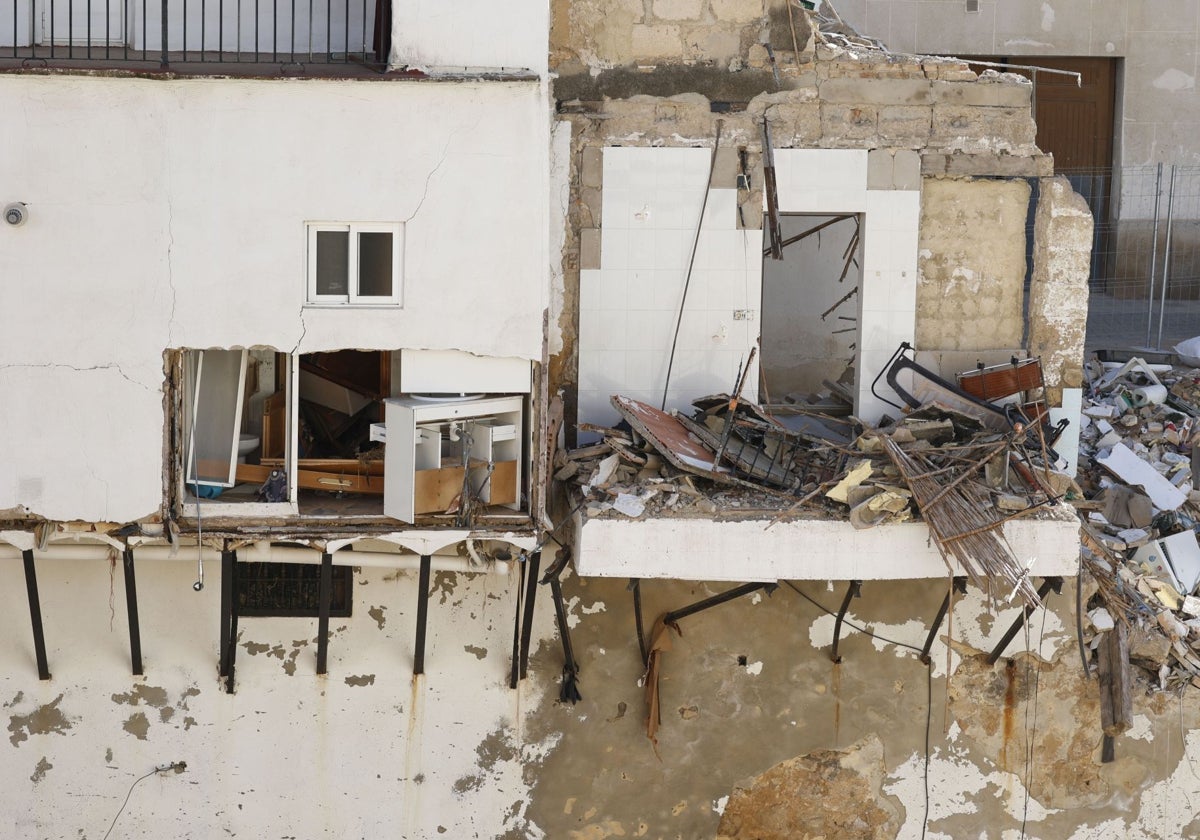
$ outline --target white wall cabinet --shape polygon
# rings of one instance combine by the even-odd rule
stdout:
[[[522,489],[523,396],[504,396],[452,401],[435,401],[414,397],[385,400],[386,439],[384,513],[388,517],[412,524],[418,514],[444,512],[454,507],[464,491],[483,504],[501,505],[520,510]]]

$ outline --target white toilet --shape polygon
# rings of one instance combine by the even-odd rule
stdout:
[[[249,434],[239,434],[238,453],[237,463],[246,463],[246,457],[258,447],[261,439],[257,436]]]

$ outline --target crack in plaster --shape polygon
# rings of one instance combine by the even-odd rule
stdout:
[[[123,378],[149,392],[158,392],[157,388],[147,385],[129,376],[120,365],[114,362],[94,365],[84,367],[62,363],[43,363],[39,364],[25,363],[0,364],[0,370],[9,369],[54,369],[63,368],[78,372],[83,372],[101,370],[114,370]]]
[[[441,157],[437,163],[427,175],[424,183],[422,195],[410,216],[402,220],[406,224],[414,219],[420,210],[427,197],[429,186],[433,176],[437,173],[448,157],[449,148],[456,136],[459,132],[454,132],[448,139],[443,149]]]

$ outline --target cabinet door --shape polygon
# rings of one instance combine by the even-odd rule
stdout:
[[[418,430],[413,409],[388,399],[385,404],[386,435],[384,489],[384,516],[412,524],[415,518],[415,490],[414,481],[416,468],[417,436],[425,430]]]

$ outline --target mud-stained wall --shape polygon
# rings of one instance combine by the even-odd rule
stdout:
[[[919,837],[925,816],[925,732],[929,723],[929,838],[1014,834],[1046,840],[1186,836],[1200,827],[1199,704],[1191,688],[1180,695],[1159,693],[1137,673],[1133,729],[1116,740],[1116,762],[1101,764],[1098,685],[1083,676],[1075,641],[1071,583],[1030,621],[1029,650],[1021,633],[995,667],[982,659],[1017,615],[1012,607],[992,613],[974,589],[958,601],[933,646],[929,668],[916,657],[947,587],[943,580],[866,584],[847,615],[836,666],[829,659],[835,618],[814,604],[836,610],[844,585],[813,583],[750,595],[682,620],[661,671],[662,724],[656,745],[648,741],[632,599],[624,580],[564,578],[564,587],[583,700],[574,706],[556,702],[563,660],[546,591],[538,591],[529,679],[515,692],[506,688],[518,576],[434,574],[425,678],[412,680],[416,574],[367,569],[355,574],[353,617],[332,620],[328,676],[316,677],[314,619],[242,619],[237,640],[237,693],[225,694],[216,675],[218,576],[212,568],[203,593],[192,592],[195,565],[184,558],[138,566],[145,678],[130,677],[120,571],[102,562],[39,563],[52,680],[37,681],[19,566],[0,569],[0,623],[11,642],[0,653],[0,702],[6,734],[0,780],[7,792],[0,810],[13,838],[101,837],[130,794],[113,836],[450,837],[599,839],[622,837]],[[646,619],[723,590],[730,584],[643,581]],[[153,774],[156,765],[178,763],[187,767]]]
[[[1031,189],[1023,180],[956,180],[927,178],[923,184],[917,303],[917,347],[926,350],[965,350],[1021,346],[1024,331],[1023,306],[1026,268],[1025,227]]]

